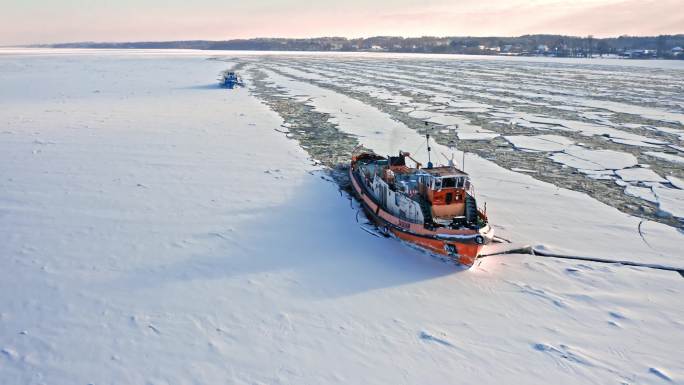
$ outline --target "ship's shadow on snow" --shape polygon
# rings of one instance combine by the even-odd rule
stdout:
[[[186,256],[182,249],[172,252],[179,255],[168,257],[161,255],[154,258],[176,261],[171,263],[160,262],[159,266],[131,272],[121,278],[125,282],[112,282],[115,286],[144,288],[161,287],[181,281],[202,280],[227,280],[240,277],[259,280],[275,278],[282,271],[283,278],[276,278],[280,283],[284,279],[291,284],[288,294],[321,298],[341,297],[373,290],[400,286],[463,272],[461,268],[409,247],[394,239],[375,237],[360,229],[356,219],[356,209],[351,207],[348,195],[339,191],[335,183],[322,181],[319,175],[309,175],[297,189],[298,194],[283,204],[256,212],[251,218],[234,227],[232,231],[220,226],[213,230],[194,234],[190,240]],[[245,214],[227,211],[223,214],[227,217],[237,214]],[[259,278],[260,273],[270,278]],[[198,249],[207,251],[198,253]]]
[[[177,87],[174,89],[181,90],[219,90],[224,89],[217,83],[210,83],[212,84],[193,85],[191,86]]]

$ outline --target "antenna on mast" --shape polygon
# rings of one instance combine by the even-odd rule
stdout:
[[[449,141],[448,146],[451,153],[451,157],[452,158],[448,159],[448,165],[451,167],[455,167],[454,159],[455,153],[454,154],[455,148],[455,142],[453,139]]]
[[[451,151],[452,151],[452,159],[453,159],[456,146],[456,140],[451,139],[449,143]],[[462,157],[461,170],[465,172],[465,149],[463,149],[462,152]],[[456,132],[454,137],[458,138],[458,134]],[[458,125],[455,125],[455,128],[458,128]]]
[[[426,128],[425,132],[427,149],[428,155],[428,159],[427,168],[432,170],[433,166],[433,165],[431,161],[431,149],[429,141],[430,136],[428,130],[428,125],[429,127],[428,121],[424,121]]]

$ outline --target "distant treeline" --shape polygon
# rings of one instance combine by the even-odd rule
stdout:
[[[415,53],[436,53],[510,55],[539,55],[563,57],[586,57],[600,55],[618,55],[630,57],[652,57],[684,59],[681,48],[684,47],[684,34],[645,37],[639,36],[623,36],[611,38],[603,38],[554,35],[527,35],[516,37],[427,37],[409,38],[386,36],[352,39],[340,37],[327,37],[300,39],[282,38],[268,38],[238,39],[222,41],[207,41],[203,40],[185,41],[100,43],[96,42],[88,42],[40,45],[40,47],[67,48],[165,49],[235,50],[278,51],[340,51],[344,52],[367,51]]]

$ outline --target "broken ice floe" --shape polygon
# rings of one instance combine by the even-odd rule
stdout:
[[[505,139],[509,141],[514,147],[524,150],[535,151],[545,151],[556,152],[564,150],[574,143],[573,141],[564,137],[556,135],[539,135],[535,136],[505,136]]]
[[[588,149],[576,146],[570,146],[562,152],[551,155],[551,159],[559,163],[581,170],[618,170],[634,166],[638,163],[636,158],[632,155],[627,153],[618,152],[610,150],[596,150]]]
[[[627,169],[617,170],[616,173],[621,179],[627,182],[637,182],[641,181],[650,182],[657,182],[664,183],[668,181],[663,178],[653,171],[647,168],[625,168]]]
[[[666,153],[650,151],[648,151],[644,153],[644,154],[661,159],[662,159],[669,162],[675,163],[684,164],[684,157],[683,157],[676,155]]]

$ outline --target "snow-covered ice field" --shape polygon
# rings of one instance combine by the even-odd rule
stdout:
[[[684,68],[642,62],[483,60],[361,55],[277,55],[176,51],[0,51],[0,384],[502,384],[655,384],[684,383],[684,279],[676,272],[512,254],[488,257],[466,272],[390,239],[374,237],[358,228],[356,207],[298,143],[280,132],[283,119],[255,96],[255,88],[223,90],[214,86],[217,73],[239,64],[248,80],[259,72],[287,95],[329,115],[340,131],[355,135],[360,143],[381,152],[414,149],[422,143],[420,134],[392,113],[402,108],[413,117],[444,124],[462,140],[501,140],[548,168],[561,164],[576,171],[577,179],[607,178],[629,197],[655,205],[662,214],[682,218],[681,176]],[[675,226],[632,215],[584,193],[555,185],[529,172],[468,152],[465,162],[499,236],[561,252],[684,268],[684,234]],[[466,75],[458,87],[448,81],[450,69]],[[528,131],[498,132],[511,125]],[[525,94],[533,84],[541,96]],[[637,87],[638,74],[651,80]],[[531,113],[534,103],[545,105]]]

